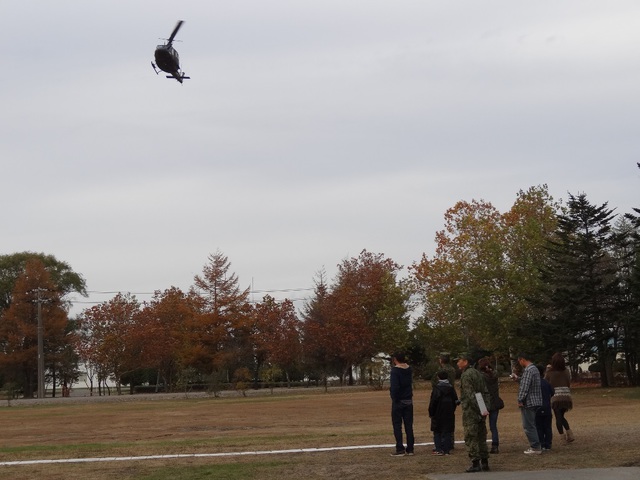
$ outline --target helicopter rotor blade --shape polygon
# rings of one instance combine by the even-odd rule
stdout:
[[[183,20],[179,20],[177,24],[170,36],[168,40],[168,45],[171,45],[178,31],[181,27],[184,22]]]

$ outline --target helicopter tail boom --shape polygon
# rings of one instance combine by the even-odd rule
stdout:
[[[166,78],[169,79],[174,79],[178,81],[179,83],[183,83],[183,80],[186,79],[190,79],[190,77],[186,76],[183,74],[179,75],[167,75]]]

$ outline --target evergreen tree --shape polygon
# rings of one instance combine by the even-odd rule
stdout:
[[[555,238],[549,242],[549,264],[542,274],[546,282],[547,294],[548,317],[540,322],[548,351],[567,351],[574,367],[580,362],[594,360],[600,365],[602,386],[609,386],[612,382],[612,367],[617,351],[616,340],[619,334],[620,292],[616,264],[611,255],[616,238],[612,231],[611,222],[615,215],[606,203],[598,207],[590,204],[585,194],[574,196],[570,194],[566,212],[560,215]]]

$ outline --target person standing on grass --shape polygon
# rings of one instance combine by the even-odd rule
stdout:
[[[392,456],[398,456],[413,455],[415,439],[413,430],[412,369],[406,362],[405,354],[401,352],[393,353],[392,359],[392,365],[390,377],[390,394],[392,402],[392,408],[391,415],[394,435],[396,443],[396,449]],[[406,434],[406,450],[403,441],[403,424]]]
[[[566,366],[564,357],[560,353],[556,353],[552,356],[550,368],[547,371],[545,378],[551,385],[554,389],[554,395],[551,400],[551,406],[555,417],[557,430],[566,443],[573,442],[575,438],[571,429],[565,416],[567,411],[571,410],[573,405],[570,389],[571,376],[569,370]]]
[[[521,413],[522,425],[530,446],[524,453],[528,455],[537,455],[542,453],[541,446],[536,427],[536,412],[542,405],[542,394],[540,382],[540,374],[537,368],[531,361],[531,356],[525,353],[520,353],[518,356],[518,363],[523,368],[522,377],[519,378],[514,372],[511,377],[519,383],[517,400]]]
[[[449,382],[455,391],[456,369],[450,362],[451,358],[449,352],[441,352],[438,358],[438,362],[439,366],[437,371],[431,376],[432,392],[439,380],[438,376],[438,372],[445,371],[448,375]],[[452,451],[455,447],[455,428],[449,432],[450,437],[449,441]],[[435,454],[437,450],[434,445],[433,453]]]
[[[504,403],[499,394],[499,381],[497,372],[493,370],[490,359],[485,357],[478,362],[478,369],[483,374],[485,382],[491,398],[490,402],[487,406],[489,410],[489,425],[491,433],[492,444],[490,454],[499,454],[499,434],[497,426],[499,411],[504,407]]]
[[[541,385],[542,399],[543,403],[536,413],[536,426],[538,435],[541,445],[543,451],[552,449],[552,420],[551,399],[554,394],[554,389],[544,378],[541,378]],[[541,377],[545,375],[546,366],[538,365],[537,368]]]
[[[431,431],[433,432],[435,449],[432,453],[435,455],[449,455],[452,447],[452,435],[455,425],[455,411],[459,402],[455,390],[449,381],[448,374],[445,370],[441,370],[437,374],[439,381],[432,390],[428,409],[431,422]]]
[[[464,438],[472,464],[465,472],[474,472],[489,471],[488,458],[486,418],[488,411],[482,413],[475,393],[480,393],[484,402],[488,406],[490,402],[489,394],[482,374],[471,366],[471,357],[465,353],[461,353],[457,360],[457,366],[462,372],[460,379],[460,398],[463,415]]]

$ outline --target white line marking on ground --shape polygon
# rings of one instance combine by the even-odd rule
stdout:
[[[234,457],[240,456],[261,455],[295,454],[300,453],[313,453],[333,451],[384,448],[394,448],[396,444],[389,444],[385,445],[370,445],[352,446],[308,448],[280,450],[248,451],[244,452],[226,452],[203,454],[180,454],[158,455],[111,457],[77,458],[65,459],[54,459],[32,460],[0,462],[0,466],[8,466],[69,463],[83,463],[106,462],[153,460],[190,458]],[[433,441],[429,443],[416,443],[415,446],[422,446],[433,445]],[[457,443],[464,443],[459,441]]]

